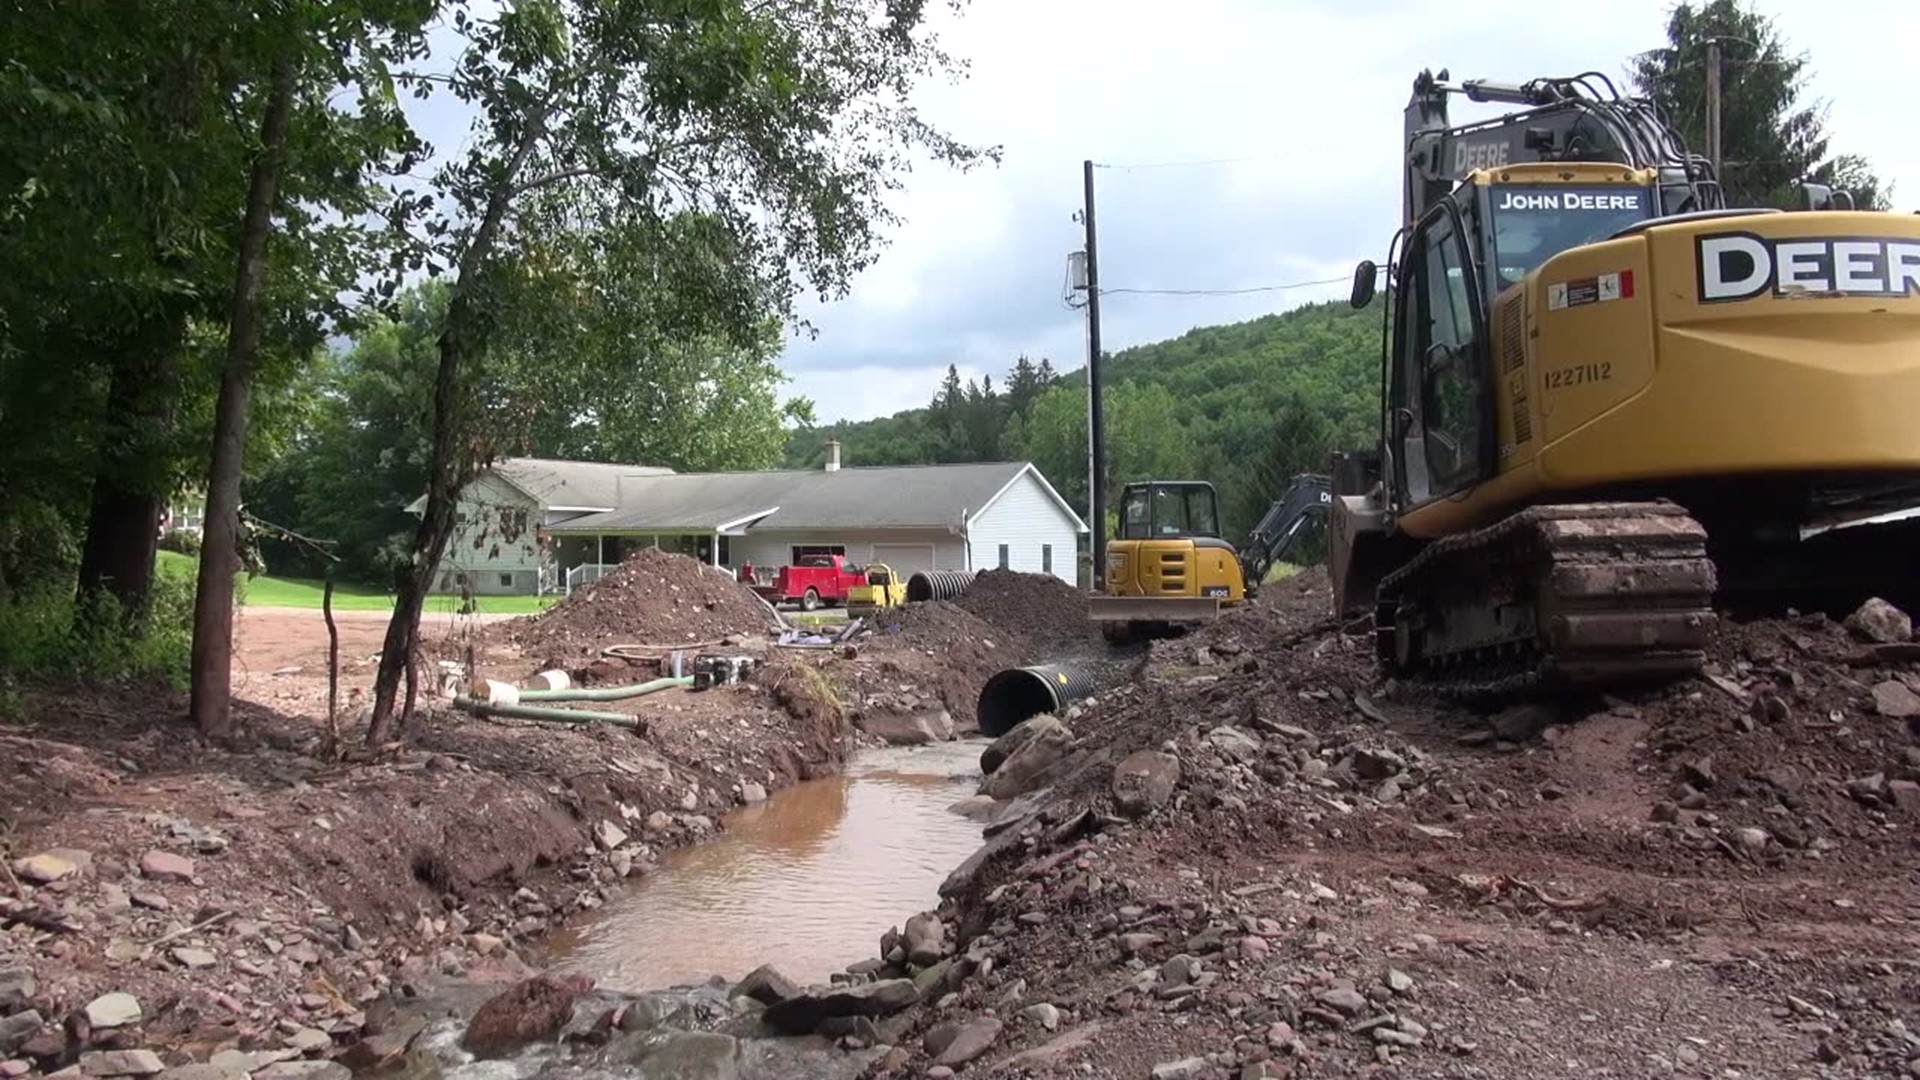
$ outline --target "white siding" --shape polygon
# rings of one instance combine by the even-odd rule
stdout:
[[[436,592],[457,592],[454,574],[467,573],[477,594],[529,594],[536,591],[540,557],[536,528],[543,511],[515,488],[490,473],[483,473],[462,491],[456,511],[466,517],[450,538],[434,583]],[[520,514],[526,523],[524,529],[513,528],[521,523],[508,515]]]
[[[972,568],[980,571],[1000,566],[1000,545],[1007,545],[1007,568],[1030,573],[1048,572],[1070,584],[1077,583],[1077,534],[1072,519],[1049,494],[1033,471],[1022,472],[1002,494],[968,524],[972,554]]]
[[[777,567],[790,562],[792,546],[801,545],[841,545],[849,559],[863,565],[874,560],[874,547],[879,544],[884,556],[891,545],[933,545],[934,569],[961,570],[966,568],[966,551],[961,537],[943,530],[877,529],[828,531],[750,530],[747,535],[730,537],[729,567],[736,568],[749,562],[756,567]]]

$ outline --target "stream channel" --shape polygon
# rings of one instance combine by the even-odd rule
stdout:
[[[415,1061],[414,1075],[460,1080],[509,1080],[539,1076],[617,1076],[622,1078],[852,1076],[867,1055],[842,1053],[820,1039],[749,1038],[742,1018],[716,1023],[731,1015],[728,988],[757,966],[770,963],[797,984],[824,983],[848,965],[877,955],[882,933],[937,905],[939,883],[983,843],[982,825],[952,808],[978,790],[980,753],[991,740],[974,738],[924,746],[858,750],[836,776],[803,782],[728,816],[724,832],[703,843],[665,853],[653,870],[604,906],[552,932],[528,959],[536,968],[593,976],[596,997],[636,996],[625,1008],[644,1012],[658,1028],[622,1037],[598,1056],[573,1060],[550,1044],[504,1060],[475,1060],[456,1045],[465,1024],[441,1015],[418,1045],[434,1061]],[[730,1031],[742,1036],[720,1072],[670,1065],[659,1049],[687,1028]],[[463,1016],[500,987],[472,986],[450,992],[437,1004]],[[687,1045],[697,1058],[711,1047]],[[595,1012],[583,1002],[575,1017]]]

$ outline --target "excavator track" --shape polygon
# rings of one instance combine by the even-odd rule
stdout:
[[[1376,645],[1384,671],[1449,696],[1482,700],[1663,682],[1695,674],[1704,666],[1704,647],[1715,626],[1716,569],[1707,552],[1707,531],[1680,506],[1663,501],[1550,505],[1528,508],[1485,528],[1437,540],[1380,583],[1375,621]]]

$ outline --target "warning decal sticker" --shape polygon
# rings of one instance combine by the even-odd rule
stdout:
[[[1558,310],[1633,297],[1633,278],[1631,269],[1548,285],[1548,310]]]

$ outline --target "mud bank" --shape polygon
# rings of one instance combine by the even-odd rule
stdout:
[[[833,773],[844,758],[849,730],[818,680],[774,663],[744,685],[645,698],[645,730],[488,722],[429,708],[401,747],[370,761],[325,761],[315,721],[243,703],[246,744],[231,750],[201,745],[182,724],[183,702],[168,695],[28,691],[19,720],[0,728],[0,817],[6,818],[9,878],[0,881],[0,1076],[204,1061],[220,1051],[256,1053],[254,1073],[285,1056],[317,1065],[377,1032],[386,1003],[424,994],[441,978],[518,978],[530,973],[518,954],[561,919],[599,906],[668,851],[712,837],[723,814],[799,781]],[[125,1061],[88,1056],[110,1051],[137,1055]]]

